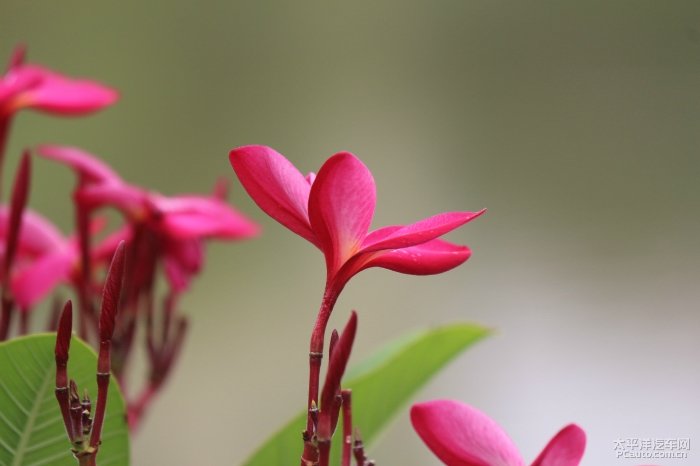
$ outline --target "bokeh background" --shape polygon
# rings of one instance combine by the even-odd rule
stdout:
[[[92,118],[58,119],[25,112],[17,119],[10,145],[10,167],[22,147],[45,141],[77,145],[104,157],[127,179],[167,193],[208,191],[217,176],[234,178],[226,157],[232,146],[254,143],[274,146],[304,171],[314,170],[335,151],[350,150],[360,156],[375,174],[379,198],[375,226],[412,221],[443,210],[490,208],[488,214],[449,237],[473,247],[474,258],[453,272],[436,277],[410,277],[375,269],[354,278],[337,306],[334,325],[340,325],[352,307],[360,311],[360,330],[354,360],[412,329],[456,321],[476,321],[498,329],[497,334],[451,364],[416,399],[457,398],[479,407],[504,425],[529,462],[560,427],[574,420],[586,429],[590,441],[583,465],[640,464],[615,458],[614,440],[627,437],[692,438],[689,460],[658,460],[659,465],[697,465],[700,436],[700,182],[700,4],[696,1],[636,1],[540,2],[440,0],[326,2],[210,1],[91,2],[2,0],[0,7],[0,57],[7,58],[16,43],[27,43],[31,59],[72,75],[93,77],[117,87],[123,95],[118,105]],[[211,245],[206,270],[183,303],[194,324],[181,364],[133,444],[134,465],[240,464],[264,438],[299,409],[305,397],[307,339],[321,292],[324,267],[321,255],[303,240],[265,217],[234,181],[233,203],[265,226],[264,236],[249,243]],[[31,205],[69,230],[71,174],[59,167],[37,160]],[[404,412],[370,453],[382,465],[438,465],[411,429]]]

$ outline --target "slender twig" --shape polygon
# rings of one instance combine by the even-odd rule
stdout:
[[[349,389],[341,389],[343,422],[343,438],[342,453],[341,466],[351,466],[352,444],[352,391]]]
[[[4,115],[0,114],[0,200],[2,199],[3,179],[5,156],[11,123],[11,115]]]
[[[100,348],[98,358],[97,378],[98,392],[95,413],[90,440],[90,447],[96,450],[99,446],[105,413],[110,374],[111,361],[110,360],[111,340],[114,332],[115,322],[121,294],[124,271],[125,245],[122,240],[116,250],[105,281],[99,325]]]
[[[331,441],[339,416],[342,400],[340,389],[341,380],[346,368],[351,352],[357,328],[357,314],[353,311],[342,333],[334,346],[333,352],[330,359],[321,397],[321,411],[319,415],[317,434],[317,442],[319,453],[319,466],[329,466]]]
[[[69,439],[72,443],[75,437],[70,415],[69,392],[67,370],[67,365],[71,338],[72,320],[72,304],[70,300],[66,302],[61,315],[58,326],[58,330],[55,347],[56,378],[55,385],[55,395],[58,402]]]
[[[332,291],[332,287],[327,285],[312,333],[310,344],[309,357],[309,364],[310,370],[309,375],[308,398],[307,408],[310,408],[313,401],[318,404],[319,396],[320,370],[323,357],[324,341],[326,328],[336,300],[338,296]],[[313,426],[310,416],[307,419],[306,431],[311,431]]]
[[[80,312],[79,329],[79,334],[82,339],[88,341],[88,322],[94,318],[94,312],[92,298],[92,276],[90,250],[90,208],[81,204],[76,202],[76,222],[79,242],[80,256],[80,277],[78,287],[79,308]]]
[[[10,218],[6,242],[5,253],[2,272],[4,283],[1,296],[2,306],[0,313],[0,341],[5,340],[8,336],[14,305],[9,286],[14,261],[21,231],[21,224],[23,212],[26,205],[30,186],[31,168],[31,160],[28,152],[26,150],[23,155],[15,177],[11,201],[10,214]]]

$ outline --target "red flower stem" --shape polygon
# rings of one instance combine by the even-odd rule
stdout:
[[[90,440],[90,447],[98,449],[101,439],[101,433],[103,425],[106,407],[108,390],[110,378],[110,358],[111,340],[101,341],[98,362],[97,378],[98,392],[94,420]]]
[[[69,401],[68,386],[55,387],[55,395],[60,408],[66,432],[68,436],[71,443],[74,441],[74,434],[72,424],[72,420],[70,416],[70,408]]]
[[[0,341],[6,340],[9,334],[9,330],[12,318],[13,305],[13,301],[8,297],[3,296],[6,293],[2,293],[3,295],[1,299],[0,324]]]
[[[79,466],[96,466],[96,453],[89,453],[87,454],[78,456]]]
[[[170,290],[164,300],[162,310],[163,308],[163,316],[161,336],[161,341],[166,343],[169,339],[169,335],[171,326],[172,314],[173,314],[177,297],[175,292]]]
[[[71,338],[72,320],[72,304],[70,300],[66,302],[57,325],[57,333],[55,349],[55,362],[56,366],[55,387],[55,393],[61,412],[66,430],[72,444],[75,437],[70,414],[69,385],[67,371],[67,365],[69,357],[69,350]]]
[[[332,291],[330,286],[327,285],[312,333],[310,344],[309,361],[310,372],[309,375],[309,386],[307,407],[310,409],[313,402],[318,404],[320,370],[323,357],[324,341],[326,328],[338,295]],[[312,432],[314,426],[310,413],[307,417],[307,431]]]
[[[325,440],[317,442],[319,453],[319,459],[318,466],[329,466],[330,462],[331,439],[325,439]]]
[[[344,389],[341,391],[342,403],[343,425],[343,441],[341,466],[351,466],[352,446],[352,393],[350,389]]]
[[[0,341],[5,340],[8,335],[14,304],[10,293],[9,284],[16,251],[18,246],[23,213],[26,205],[29,191],[31,172],[31,161],[29,153],[25,150],[15,176],[10,208],[10,214],[2,273],[2,276],[5,281],[1,294],[2,306],[2,310],[0,314]]]
[[[145,415],[154,399],[161,389],[159,384],[148,383],[143,389],[135,401],[128,403],[127,410],[127,420],[129,432],[133,433],[138,430]]]
[[[302,435],[304,442],[304,450],[301,459],[300,466],[318,466],[318,449],[313,438],[307,431],[303,431]]]
[[[172,342],[164,342],[161,348],[156,348],[153,339],[152,316],[147,317],[147,346],[150,364],[150,380],[135,401],[129,403],[127,416],[130,432],[136,432],[146,412],[164,385],[181,351],[188,327],[188,321],[184,318],[179,318],[175,335]]]
[[[4,170],[5,154],[7,143],[9,136],[9,131],[11,124],[11,118],[8,116],[0,116],[0,202],[2,199],[2,194],[3,182],[2,184]]]
[[[114,332],[116,317],[120,301],[124,272],[125,244],[123,240],[118,246],[115,252],[106,277],[103,293],[99,324],[100,347],[98,356],[97,375],[98,392],[95,413],[89,445],[97,453],[101,440],[101,433],[104,421],[108,390],[110,380],[111,358],[111,341]]]
[[[85,207],[77,205],[76,210],[76,219],[79,241],[81,261],[81,271],[78,295],[80,303],[79,335],[84,340],[88,341],[88,320],[94,318],[94,310],[92,305],[91,292],[91,284],[92,276],[90,256],[90,237],[89,224],[90,214],[89,210]]]
[[[317,317],[314,325],[310,342],[309,361],[309,375],[307,409],[307,419],[306,428],[303,434],[304,446],[300,466],[318,466],[319,450],[315,442],[316,416],[318,412],[320,372],[323,355],[325,333],[329,319],[338,296],[331,285],[327,283]]]
[[[138,428],[143,418],[144,414],[158,392],[160,387],[150,382],[142,391],[134,402],[129,403],[127,415],[127,419],[130,432],[135,432]]]

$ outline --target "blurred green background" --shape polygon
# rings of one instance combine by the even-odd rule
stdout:
[[[589,432],[585,465],[640,463],[615,459],[614,439],[632,437],[700,439],[700,365],[700,245],[700,3],[696,1],[375,1],[329,2],[199,1],[102,2],[1,0],[0,9],[0,57],[7,57],[19,41],[28,44],[30,59],[71,75],[96,78],[121,90],[120,104],[91,118],[59,119],[25,112],[15,122],[8,159],[12,168],[22,147],[47,142],[77,145],[102,156],[127,179],[166,193],[207,192],[218,176],[234,178],[226,157],[233,146],[255,143],[273,146],[304,171],[314,170],[335,151],[352,150],[372,169],[379,188],[375,226],[413,221],[439,211],[488,207],[488,214],[449,237],[473,247],[474,258],[453,272],[437,277],[410,277],[379,270],[365,271],[350,284],[337,306],[334,324],[339,326],[353,307],[361,313],[355,361],[408,330],[459,320],[477,321],[499,329],[497,335],[453,363],[418,399],[452,397],[474,404],[503,424],[529,462],[560,427],[574,420]],[[264,236],[249,243],[211,245],[206,270],[183,303],[194,324],[180,366],[133,444],[135,465],[238,464],[275,428],[300,408],[305,398],[307,340],[322,288],[323,258],[311,245],[264,216],[235,181],[232,202],[265,226]],[[71,174],[59,167],[37,160],[30,205],[69,230]],[[438,465],[413,432],[404,413],[371,452],[380,465]],[[693,445],[688,460],[660,460],[659,465],[691,465],[699,458]]]

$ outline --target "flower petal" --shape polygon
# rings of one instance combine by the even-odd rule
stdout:
[[[16,104],[16,97],[25,91],[40,84],[43,78],[43,74],[37,70],[21,66],[17,66],[10,68],[4,76],[0,76],[0,114],[7,115],[16,109],[12,107]]]
[[[439,237],[463,225],[484,213],[485,209],[478,212],[451,212],[438,214],[409,225],[398,228],[394,227],[387,227],[376,230],[369,234],[363,243],[362,252],[368,252],[389,249],[403,248],[423,243]]]
[[[222,212],[218,217],[195,212],[164,215],[162,222],[163,228],[171,237],[182,239],[190,239],[208,237],[213,237],[223,239],[242,239],[256,236],[260,230],[257,225],[232,209]]]
[[[468,247],[454,244],[438,239],[418,245],[394,250],[369,253],[369,258],[360,268],[380,267],[407,274],[418,275],[427,275],[443,273],[464,263],[471,256],[471,251]]]
[[[19,94],[13,99],[12,110],[27,107],[53,113],[76,115],[92,112],[113,104],[119,98],[116,91],[93,81],[78,79],[71,79],[36,65],[24,65],[14,71],[42,76],[40,82]]]
[[[170,241],[167,243],[164,257],[164,268],[166,276],[171,287],[174,291],[179,292],[184,291],[188,286],[193,276],[197,274],[201,270],[204,260],[204,253],[202,241],[197,239],[190,239],[188,240],[182,240]]]
[[[333,274],[353,255],[357,252],[366,236],[373,217],[376,201],[376,187],[371,173],[367,167],[351,153],[341,152],[328,159],[321,168],[312,185],[309,200],[309,215],[312,227],[325,254],[329,273]]]
[[[187,238],[213,237],[233,239],[249,238],[257,235],[260,230],[259,226],[221,200],[214,197],[189,195],[185,196],[168,197],[152,195],[151,202],[162,218],[163,226],[166,232],[171,236],[182,239]]]
[[[25,209],[23,214],[18,247],[18,251],[20,255],[27,255],[34,256],[65,247],[67,240],[51,222],[39,214],[29,209]],[[3,204],[0,208],[0,238],[5,238],[7,234],[7,229],[9,225],[9,208]],[[2,240],[3,245],[6,241]]]
[[[244,146],[231,150],[229,158],[231,164],[241,183],[256,204],[265,212],[284,226],[316,245],[318,242],[310,226],[308,214],[308,204],[310,188],[309,183],[299,171],[281,154],[266,146]]]
[[[38,155],[48,159],[53,160],[66,165],[76,171],[78,175],[86,181],[94,183],[109,182],[122,182],[121,177],[110,167],[98,158],[80,149],[75,147],[51,145],[42,145],[37,148]]]
[[[58,285],[69,280],[71,270],[78,260],[77,250],[69,248],[45,255],[20,270],[14,275],[11,285],[13,297],[20,307],[25,310],[30,309]]]
[[[142,218],[146,213],[149,200],[148,193],[142,189],[125,183],[112,182],[114,183],[103,183],[85,186],[77,191],[76,198],[79,202],[93,209],[105,206],[105,205],[113,207],[119,210],[130,218]]]
[[[510,439],[497,423],[483,413],[468,405],[453,400],[435,400],[413,405],[410,415],[415,430],[432,452],[448,466],[521,466],[523,462],[516,448]]]
[[[556,434],[550,441],[538,457],[532,464],[532,466],[578,466],[584,453],[586,444],[586,436],[584,431],[578,426],[574,424],[569,424]]]

